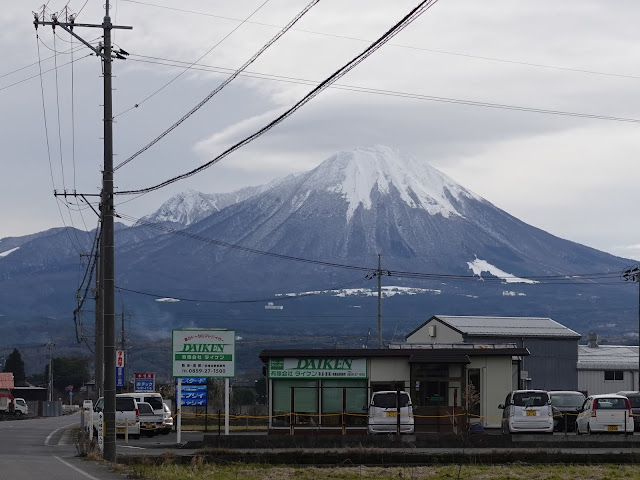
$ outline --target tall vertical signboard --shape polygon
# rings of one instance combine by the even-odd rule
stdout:
[[[124,387],[124,378],[125,358],[123,350],[116,350],[116,387]]]
[[[177,442],[181,441],[181,407],[186,404],[197,404],[204,400],[206,406],[206,384],[205,392],[193,391],[186,391],[189,402],[184,402],[185,398],[182,391],[183,377],[225,378],[225,434],[229,435],[229,378],[235,377],[235,331],[218,329],[197,330],[193,329],[172,330],[172,368],[173,376],[177,378],[177,398],[179,402],[177,428]],[[187,390],[196,387],[184,385]],[[204,393],[205,399],[201,398]]]

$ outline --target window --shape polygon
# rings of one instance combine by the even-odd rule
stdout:
[[[513,404],[516,406],[530,407],[543,406],[547,404],[549,399],[547,393],[543,392],[526,392],[522,393],[513,393]]]
[[[279,380],[273,382],[273,410],[274,418],[273,422],[274,426],[289,425],[291,405],[291,395],[294,394],[294,401],[295,421],[297,425],[317,425],[318,421],[318,390],[316,381],[290,380]]]
[[[623,379],[623,371],[615,370],[616,371],[611,370],[609,371],[604,371],[604,377],[605,381],[622,381]]]
[[[347,413],[356,414],[346,416],[346,425],[364,425],[367,417],[363,415],[363,407],[366,408],[368,402],[367,395],[367,380],[322,380],[321,386],[322,400],[322,412],[323,416],[320,422],[324,425],[340,425],[342,420],[341,414],[343,407],[343,388],[346,395],[346,401],[345,408]]]

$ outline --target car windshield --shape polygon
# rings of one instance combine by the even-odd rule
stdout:
[[[146,402],[150,404],[154,410],[163,409],[163,403],[161,397],[153,396],[149,396],[151,397],[144,397],[144,402]]]
[[[594,400],[594,404],[597,405],[597,409],[628,409],[626,398],[600,398]]]
[[[131,398],[124,398],[122,397],[118,398],[117,396],[116,401],[116,411],[131,411],[135,410],[135,401]]]
[[[584,396],[580,394],[550,394],[552,405],[558,407],[570,407],[577,408],[581,406],[584,402]]]
[[[374,407],[385,408],[396,408],[396,392],[390,392],[388,393],[380,393],[374,394],[372,404]],[[401,393],[399,400],[399,407],[406,407],[409,402],[409,396],[405,393]]]
[[[518,392],[513,394],[513,404],[516,406],[530,407],[543,406],[547,404],[549,398],[547,392]]]

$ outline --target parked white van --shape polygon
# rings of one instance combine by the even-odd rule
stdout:
[[[588,396],[578,414],[576,421],[576,434],[591,433],[625,433],[632,436],[634,429],[634,422],[631,404],[628,398],[625,396],[614,394]]]
[[[154,414],[161,416],[163,419],[165,415],[164,402],[161,394],[157,392],[130,392],[128,393],[119,394],[119,396],[126,397],[130,397],[134,399],[137,403],[144,402],[149,403],[153,409]],[[155,433],[159,433],[164,429],[164,425],[161,425]]]
[[[132,398],[118,394],[116,395],[115,414],[116,434],[127,434],[132,437],[138,439],[140,438],[140,423],[139,412],[137,406],[137,402]],[[97,429],[99,418],[98,414],[104,410],[104,398],[100,397],[97,401],[94,407],[94,412],[92,418],[94,432],[97,436]]]
[[[517,390],[508,394],[504,404],[501,404],[497,407],[503,410],[502,425],[502,433],[533,432],[553,433],[554,426],[553,411],[550,398],[547,392],[543,390]]]
[[[414,424],[413,409],[411,399],[408,393],[403,391],[398,392],[394,391],[379,391],[373,393],[371,399],[368,409],[368,433],[372,434],[381,433],[393,433],[397,432],[399,424],[400,432],[410,434],[414,433]]]

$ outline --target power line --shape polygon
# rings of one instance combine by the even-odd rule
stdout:
[[[190,69],[194,65],[208,55],[228,38],[242,26],[248,20],[266,5],[269,0],[266,0],[257,8],[244,20],[212,47],[195,61],[188,66],[176,76],[142,100],[137,103],[133,106],[114,116],[115,118],[127,113],[132,110],[137,108],[144,103],[153,97],[168,86],[175,81]],[[122,164],[113,169],[115,172]]]
[[[313,0],[300,12],[276,35],[237,70],[224,81],[200,102],[179,120],[144,147],[114,168],[115,171],[132,160],[155,144],[186,120],[210,100],[215,95],[230,83],[244,70],[256,60],[271,46],[280,38],[296,23],[314,6],[320,1],[318,0]]]
[[[320,290],[315,290],[312,292],[303,293],[285,297],[275,296],[264,298],[253,299],[233,300],[223,300],[201,299],[186,298],[174,296],[164,295],[136,290],[118,286],[116,286],[116,289],[136,294],[158,298],[169,298],[183,302],[198,303],[234,304],[249,303],[262,303],[270,301],[278,301],[280,302],[304,297],[332,291],[345,289],[357,284],[360,284],[367,277],[362,277],[343,285]]]
[[[387,45],[394,47],[428,52],[432,53],[498,62],[525,66],[566,71],[594,75],[607,76],[631,79],[640,80],[639,76],[630,75],[567,67],[515,60],[457,52],[447,51],[393,43]],[[236,18],[172,7],[134,0],[121,0],[129,3],[133,3],[157,8],[186,13],[238,22],[242,20]],[[295,31],[316,35],[348,40],[371,43],[371,39],[364,39],[350,36],[340,35],[302,29],[292,29]],[[281,28],[277,25],[263,22],[247,21],[251,24],[276,28]]]
[[[438,0],[423,0],[423,1],[361,53],[348,62],[322,82],[292,107],[268,124],[253,134],[229,148],[215,158],[201,166],[184,174],[172,178],[154,186],[136,190],[116,192],[114,194],[127,195],[148,193],[196,174],[212,165],[236,150],[256,139],[291,115],[337,80],[345,75],[357,66],[410,24],[424,12],[433,6]]]
[[[631,123],[640,123],[640,119],[567,111],[539,108],[462,99],[427,95],[414,93],[341,84],[333,84],[329,88],[356,92],[411,99],[471,106],[552,115]],[[254,72],[243,73],[244,77],[307,85],[317,84],[314,80],[265,74]],[[212,72],[223,73],[226,69],[222,67],[206,66],[200,70]],[[131,60],[136,62],[174,66],[173,64],[132,58]],[[156,59],[170,62],[181,63],[181,61],[131,54],[139,57]]]
[[[546,285],[560,283],[564,285],[588,285],[591,281],[595,285],[602,285],[594,280],[616,280],[610,285],[619,285],[619,272],[588,272],[580,274],[574,273],[561,273],[553,275],[534,275],[523,278],[514,276],[502,277],[497,276],[487,277],[481,277],[475,274],[471,275],[414,272],[395,270],[386,270],[382,272],[388,272],[389,276],[407,278],[427,280],[448,281],[500,282],[509,285],[509,280],[518,279],[523,281],[516,284],[520,286],[528,281],[536,283],[532,285]],[[145,220],[135,218],[126,214],[118,213],[119,217],[141,226],[145,226],[176,235],[214,245],[244,251],[249,253],[322,266],[369,272],[375,271],[372,267],[352,265],[310,259],[275,253],[216,240],[206,237]]]

